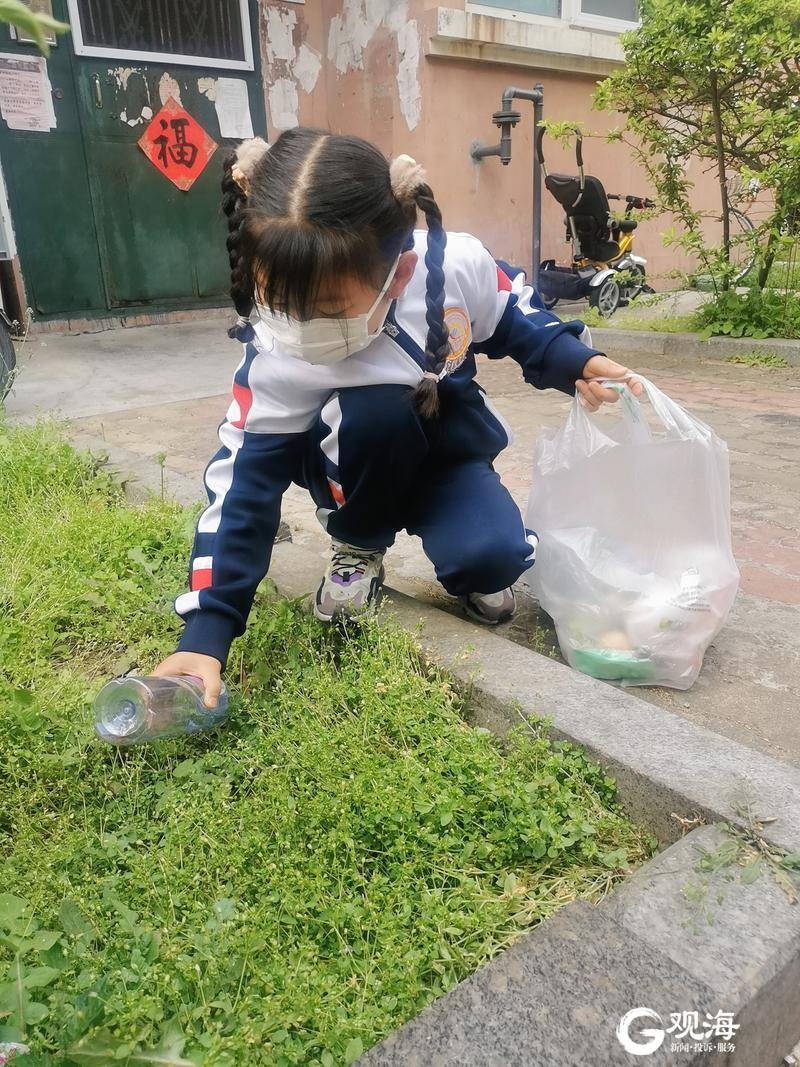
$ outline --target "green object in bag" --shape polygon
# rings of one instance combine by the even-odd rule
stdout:
[[[654,677],[654,665],[651,659],[637,658],[632,652],[608,649],[575,649],[572,654],[575,669],[592,677],[604,680],[621,681],[647,682]]]

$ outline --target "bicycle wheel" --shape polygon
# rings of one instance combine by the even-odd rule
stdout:
[[[3,401],[9,390],[13,379],[13,372],[16,365],[16,353],[8,325],[4,318],[0,315],[0,402]]]
[[[730,235],[731,245],[731,263],[736,272],[732,279],[732,285],[738,286],[750,275],[757,261],[757,250],[754,246],[752,235],[755,227],[749,217],[736,208],[730,208],[730,215],[731,231]]]

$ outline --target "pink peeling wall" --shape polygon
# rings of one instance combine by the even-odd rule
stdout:
[[[260,38],[270,139],[291,124],[315,125],[368,138],[390,156],[405,151],[425,164],[448,228],[473,232],[498,256],[527,267],[531,257],[533,107],[525,100],[518,103],[523,119],[512,134],[512,163],[504,168],[496,156],[474,164],[468,153],[473,140],[495,144],[499,134],[491,119],[506,85],[532,87],[538,80],[544,85],[546,118],[584,122],[585,129],[601,134],[619,124],[619,118],[591,111],[591,98],[597,76],[453,58],[424,56],[434,5],[431,0],[359,0],[309,0],[304,4],[262,0]],[[624,144],[608,145],[599,137],[587,139],[583,148],[588,172],[596,174],[611,192],[651,195],[648,183]],[[664,247],[662,235],[673,222],[664,216],[641,225],[635,250],[648,258],[652,282],[657,289],[675,286],[669,275],[677,269],[689,270],[692,263],[679,253]],[[563,262],[568,255],[560,208],[547,193],[543,194],[542,253]],[[574,172],[574,156],[553,141],[546,143],[549,170]],[[711,209],[716,193],[713,180],[697,171],[696,204]]]

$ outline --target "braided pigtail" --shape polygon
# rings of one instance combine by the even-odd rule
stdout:
[[[242,249],[246,209],[252,171],[270,146],[257,137],[241,144],[237,150],[229,154],[224,161],[222,183],[222,209],[228,220],[228,236],[226,244],[229,256],[231,275],[230,294],[238,317],[236,322],[228,331],[229,337],[245,342],[252,338],[253,332],[249,320],[254,304],[254,291],[252,275]]]
[[[443,265],[446,242],[446,233],[442,224],[442,216],[429,185],[425,183],[417,188],[415,199],[419,208],[425,215],[428,231],[425,265],[427,269],[426,290],[426,320],[428,328],[425,353],[427,368],[416,391],[415,398],[419,413],[426,419],[435,417],[439,410],[438,382],[451,348],[449,340],[449,330],[444,318],[445,280]]]
[[[402,204],[411,206],[413,213],[418,209],[425,215],[428,231],[427,249],[425,259],[427,271],[426,290],[426,320],[428,328],[425,353],[426,359],[426,370],[415,394],[415,400],[419,413],[425,418],[434,418],[439,411],[438,381],[450,352],[449,331],[444,318],[444,256],[446,244],[446,233],[442,224],[442,216],[422,167],[408,155],[400,155],[393,160],[390,167],[390,181],[393,193]]]

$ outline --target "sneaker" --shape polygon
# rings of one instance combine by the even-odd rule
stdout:
[[[512,588],[507,588],[499,592],[486,594],[475,593],[469,594],[463,598],[462,602],[466,612],[473,620],[486,625],[496,625],[510,619],[515,611],[515,595]]]
[[[365,550],[334,540],[331,560],[315,597],[314,615],[322,621],[329,622],[337,616],[352,616],[365,612],[376,599],[381,589],[385,576],[383,565],[384,552]]]

